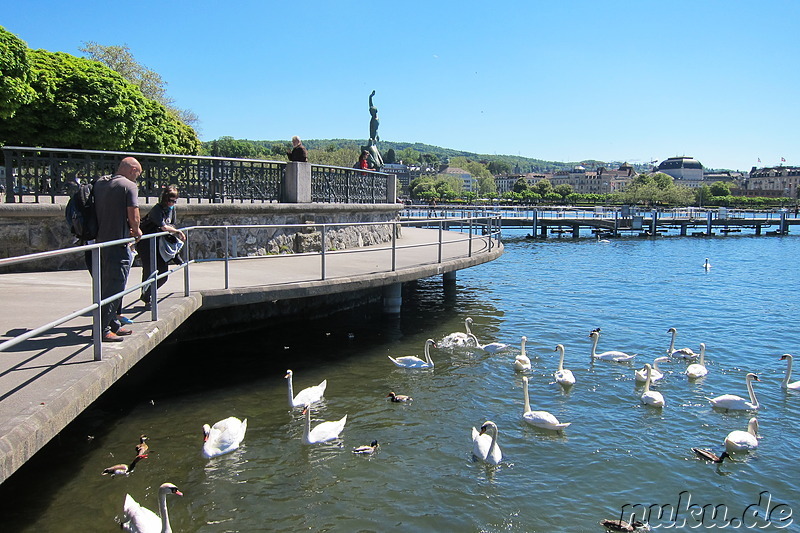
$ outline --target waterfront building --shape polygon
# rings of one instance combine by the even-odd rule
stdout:
[[[798,186],[800,183],[800,167],[786,166],[777,166],[779,167],[752,168],[741,192],[743,196],[780,197],[798,198]]]
[[[550,180],[553,186],[565,184],[572,186],[574,192],[582,194],[606,194],[620,192],[629,186],[637,174],[631,165],[624,163],[617,169],[613,170],[600,167],[594,170],[589,170],[579,165],[568,171],[557,171]]]
[[[384,164],[381,169],[381,171],[395,176],[400,187],[404,190],[408,190],[410,179],[409,167],[404,164]]]
[[[669,158],[661,162],[654,170],[654,172],[660,172],[671,176],[676,180],[677,184],[694,188],[698,188],[705,184],[703,177],[703,166],[699,161],[691,157],[683,156]]]

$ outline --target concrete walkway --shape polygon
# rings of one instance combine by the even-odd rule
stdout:
[[[321,256],[272,256],[231,261],[229,287],[225,289],[224,262],[195,263],[190,265],[190,294],[185,298],[183,272],[173,274],[159,292],[158,320],[150,321],[151,314],[135,303],[139,294],[133,293],[125,297],[126,314],[134,320],[133,334],[120,343],[103,343],[103,361],[94,361],[91,340],[91,316],[82,316],[61,325],[40,337],[28,340],[0,354],[0,483],[5,480],[141,359],[200,308],[210,309],[385,286],[463,269],[496,259],[503,253],[503,247],[495,242],[490,252],[486,237],[474,237],[471,257],[465,233],[443,232],[442,259],[439,263],[438,230],[406,228],[397,242],[396,270],[391,272],[391,250],[378,250],[386,245],[366,247],[351,252],[326,254],[326,280],[321,280]],[[91,304],[91,280],[86,270],[0,275],[0,300],[3,310],[0,316],[0,342],[50,322]],[[142,275],[139,268],[131,270],[129,286]]]

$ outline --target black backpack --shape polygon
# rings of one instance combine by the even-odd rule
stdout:
[[[72,233],[78,241],[84,244],[97,238],[98,226],[93,188],[95,181],[88,183],[81,183],[72,195],[66,207],[65,214],[66,221]]]

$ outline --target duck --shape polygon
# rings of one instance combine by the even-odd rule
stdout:
[[[660,408],[665,406],[665,401],[663,395],[659,392],[650,390],[650,387],[652,379],[652,368],[650,364],[645,364],[645,369],[647,375],[643,392],[641,396],[641,403],[655,407]]]
[[[376,451],[379,446],[378,440],[373,440],[370,445],[359,446],[352,449],[352,453],[362,455],[372,455]]]
[[[667,350],[667,354],[671,357],[677,357],[685,359],[694,359],[697,355],[691,348],[687,348],[675,349],[674,347],[677,334],[677,329],[671,326],[667,331],[667,333],[671,333],[672,335],[669,348]]]
[[[759,426],[757,418],[751,417],[748,423],[747,431],[736,430],[729,433],[723,441],[727,452],[740,452],[755,449],[758,445],[758,432]]]
[[[562,344],[558,344],[555,349],[555,351],[560,351],[560,356],[558,370],[553,374],[556,382],[565,387],[574,385],[576,381],[574,376],[571,370],[563,368],[564,356],[564,347]]]
[[[650,528],[648,524],[635,520],[630,523],[620,519],[605,519],[600,521],[601,525],[610,531],[632,533],[650,531]]]
[[[691,448],[692,451],[701,459],[715,463],[720,464],[726,459],[730,457],[729,453],[725,450],[721,455],[717,456],[716,454],[709,450],[697,448]]]
[[[409,396],[405,395],[399,395],[394,392],[391,392],[385,397],[390,398],[391,403],[392,402],[398,403],[403,402],[408,402],[413,401],[413,398]]]
[[[761,381],[755,373],[748,373],[746,376],[746,384],[750,399],[750,402],[739,396],[730,394],[726,394],[713,398],[708,398],[713,408],[731,410],[759,410],[759,404],[753,389],[752,381]]]
[[[500,463],[502,459],[502,452],[497,442],[498,438],[498,429],[496,424],[492,421],[487,420],[481,427],[479,432],[474,426],[472,429],[473,451],[473,456],[478,460],[492,465],[496,465]]]
[[[449,334],[442,339],[439,344],[440,346],[445,348],[450,347],[467,347],[469,344],[469,336],[471,333],[470,325],[474,322],[472,318],[468,317],[465,320],[465,328],[466,332],[454,332]]]
[[[494,342],[484,345],[480,344],[477,338],[474,334],[470,334],[470,338],[472,342],[470,346],[474,345],[474,347],[491,354],[495,354],[503,351],[509,348],[509,345],[505,343]]]
[[[669,362],[670,360],[668,357],[664,356],[655,359],[652,366],[652,370],[651,383],[662,379],[664,376],[663,372],[661,372],[658,366],[658,362]],[[635,371],[635,381],[638,383],[642,383],[646,382],[647,378],[647,374],[645,366],[641,369]]]
[[[289,404],[291,408],[301,407],[321,401],[324,395],[327,385],[327,380],[324,380],[317,385],[308,387],[302,390],[295,396],[293,394],[293,371],[288,369],[284,378],[288,380],[288,394]]]
[[[123,475],[127,476],[133,472],[137,463],[141,460],[148,457],[145,455],[137,455],[129,465],[123,464],[119,464],[106,468],[102,471],[102,475],[111,475],[111,477],[118,475]]]
[[[143,434],[140,437],[140,443],[135,446],[135,450],[137,455],[146,455],[149,449],[149,447],[146,443],[149,437]]]
[[[787,360],[787,365],[786,374],[781,384],[781,388],[785,389],[796,390],[800,390],[800,381],[790,382],[792,372],[793,360],[793,356],[789,354],[785,354],[780,357],[780,360]]]
[[[562,423],[553,415],[546,411],[532,411],[530,407],[529,396],[528,376],[523,376],[524,408],[521,419],[530,425],[543,429],[557,431],[561,431],[567,427],[572,423]]]
[[[600,334],[600,327],[591,332],[589,336],[593,341],[591,356],[593,359],[597,359],[618,362],[626,362],[634,359],[635,355],[630,355],[624,352],[618,351],[608,351],[598,354],[596,353],[596,349]]]
[[[434,368],[434,363],[431,358],[429,351],[431,346],[438,347],[433,339],[427,339],[424,348],[425,361],[415,356],[404,356],[395,358],[388,356],[391,361],[398,367],[412,369],[429,369]]]
[[[159,507],[160,517],[153,512],[137,503],[130,494],[126,494],[123,510],[123,516],[121,522],[121,526],[123,530],[133,533],[171,533],[172,529],[169,520],[166,502],[166,496],[171,494],[183,497],[183,493],[173,483],[163,483],[159,488]]]
[[[203,448],[203,455],[207,458],[211,458],[231,452],[237,449],[244,438],[247,427],[247,419],[241,420],[235,417],[230,417],[217,422],[212,427],[204,423],[203,428],[204,439]]]
[[[689,379],[696,379],[707,375],[708,371],[704,363],[706,345],[704,343],[700,343],[700,349],[699,362],[691,364],[686,368],[685,373]]]
[[[310,409],[310,404],[304,407],[305,422],[304,431],[302,438],[302,442],[309,445],[316,444],[338,439],[347,421],[347,415],[337,421],[325,421],[320,423],[311,430]]]
[[[515,357],[514,366],[515,370],[520,371],[526,371],[531,369],[531,362],[529,358],[526,353],[525,347],[527,340],[527,336],[521,336],[521,353]]]

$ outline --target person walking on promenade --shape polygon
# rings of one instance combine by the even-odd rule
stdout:
[[[173,238],[185,242],[186,238],[185,234],[175,227],[176,221],[176,211],[175,207],[179,194],[177,186],[169,185],[164,188],[159,201],[142,220],[140,226],[143,234],[150,234],[162,232],[168,232],[171,236],[163,236],[156,239]],[[137,241],[136,248],[142,263],[142,282],[146,281],[152,274],[151,265],[151,245],[150,240]],[[156,244],[156,265],[159,275],[168,271],[168,262],[159,251],[161,242]],[[142,288],[141,300],[147,308],[150,304],[150,286]],[[161,287],[168,279],[164,277],[157,281],[157,287]],[[182,263],[178,253],[174,257],[175,261]]]
[[[293,148],[291,151],[287,152],[287,154],[289,161],[302,162],[308,162],[307,151],[299,137],[295,135],[291,140]]]
[[[120,162],[115,175],[100,177],[94,187],[94,191],[98,224],[97,242],[102,243],[132,237],[138,240],[141,236],[137,180],[143,171],[138,159],[127,157]],[[102,248],[100,256],[101,270],[101,297],[105,299],[124,290],[132,261],[131,250],[127,243]],[[121,342],[123,336],[131,334],[131,330],[123,328],[115,318],[120,302],[114,301],[103,306],[101,310],[102,341],[107,342]]]

